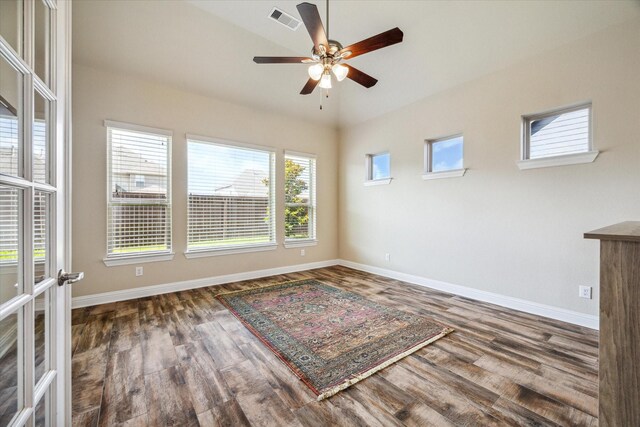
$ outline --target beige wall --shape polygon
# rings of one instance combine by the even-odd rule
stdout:
[[[594,315],[598,313],[598,242],[581,238],[585,231],[625,220],[640,220],[640,23],[636,20],[429,98],[402,109],[340,132],[339,228],[340,258]],[[593,101],[594,143],[601,155],[591,164],[520,171],[515,164],[520,154],[520,116],[587,100]],[[423,181],[423,140],[464,132],[466,176],[459,178]],[[393,181],[390,185],[363,187],[365,154],[390,150]],[[578,285],[594,285],[594,300],[578,299]],[[392,255],[389,262],[384,261],[384,253]]]
[[[291,265],[335,259],[337,255],[337,134],[334,130],[293,119],[250,109],[181,91],[128,76],[101,71],[74,63],[73,81],[73,268],[86,274],[84,281],[74,285],[74,296],[78,296]],[[187,260],[183,254],[186,247],[187,179],[187,163],[185,133],[190,133],[273,147],[277,148],[276,169],[278,190],[284,186],[283,149],[317,154],[318,246],[306,247],[306,256],[302,257],[299,249],[286,249],[280,246],[274,251],[211,257]],[[135,277],[135,265],[106,267],[103,262],[106,252],[106,130],[102,122],[107,119],[173,130],[172,162],[173,222],[173,243],[175,254],[173,261],[139,264],[144,267],[144,276]],[[277,212],[282,213],[284,208],[283,194],[280,190],[277,194]],[[283,242],[283,218],[277,225],[277,242]]]

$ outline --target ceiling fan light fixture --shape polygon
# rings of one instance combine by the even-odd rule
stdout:
[[[323,74],[319,84],[320,87],[324,89],[331,89],[332,87],[331,80],[331,76],[329,72],[328,71]]]
[[[322,76],[324,71],[324,67],[321,63],[317,63],[313,65],[311,65],[308,69],[308,73],[310,77],[314,80],[319,80]]]
[[[335,64],[332,66],[332,70],[338,82],[339,82],[343,81],[346,77],[348,73],[349,69],[345,66],[340,64]]]

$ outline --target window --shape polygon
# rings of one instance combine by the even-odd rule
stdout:
[[[145,255],[166,255],[171,253],[171,199],[170,182],[172,133],[167,131],[120,123],[105,121],[107,129],[108,151],[108,209],[107,265],[117,265],[117,263],[108,263],[108,259],[122,258]],[[158,257],[151,260],[162,260],[167,258]]]
[[[592,151],[591,132],[591,104],[585,104],[575,107],[560,109],[545,113],[523,116],[522,160],[518,163],[521,169],[539,167],[592,162],[596,159],[598,152]]]
[[[275,249],[275,225],[274,170],[275,155],[272,149],[226,142],[195,136],[188,136],[188,257],[192,257],[250,251]]]
[[[386,151],[385,153],[369,154],[366,157],[366,170],[365,185],[371,185],[388,184],[391,182],[390,169],[390,154]]]
[[[462,135],[448,137],[425,141],[425,173],[422,179],[429,179],[450,177],[463,176],[466,170],[463,167],[463,151],[464,141]]]
[[[291,152],[285,152],[285,186],[284,190],[285,200],[285,248],[287,244],[304,243],[310,243],[315,240],[316,216],[316,196],[315,192],[316,170],[316,162],[315,157]]]

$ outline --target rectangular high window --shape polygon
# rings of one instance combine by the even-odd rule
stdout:
[[[592,148],[591,122],[591,103],[565,108],[557,109],[543,113],[522,116],[523,135],[522,142],[522,155],[521,160],[518,164],[521,169],[526,169],[538,167],[559,166],[572,164],[593,162],[599,153]]]
[[[172,133],[167,131],[122,123],[106,121],[108,148],[108,195],[107,258],[118,258],[143,255],[166,254],[171,252],[171,149]]]
[[[295,153],[285,152],[285,186],[284,190],[285,202],[285,242],[301,242],[314,240],[316,235],[316,160],[314,156]]]
[[[531,159],[587,152],[590,148],[590,106],[583,105],[576,108],[557,111],[531,116],[525,116],[526,138],[526,158]]]
[[[260,250],[275,249],[275,200],[274,196],[275,174],[275,152],[269,148],[239,144],[194,136],[188,136],[188,251],[194,256],[207,252],[214,254]]]
[[[367,186],[371,185],[388,184],[391,182],[390,165],[390,152],[382,152],[384,153],[366,154],[365,159],[365,185]]]

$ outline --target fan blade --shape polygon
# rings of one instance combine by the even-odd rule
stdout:
[[[319,80],[315,80],[310,78],[307,82],[303,88],[300,93],[302,95],[307,95],[312,93],[317,85],[319,84]]]
[[[321,45],[328,49],[328,42],[325,30],[322,23],[321,18],[316,5],[304,2],[296,6],[307,29],[316,49]]]
[[[378,80],[359,70],[347,64],[342,64],[349,69],[347,77],[352,80],[367,88],[374,86],[378,81]]]
[[[254,62],[259,64],[278,63],[303,63],[304,60],[312,60],[311,58],[305,57],[263,57],[257,56],[253,58]]]
[[[351,51],[350,55],[346,56],[347,60],[363,54],[386,47],[403,41],[403,33],[398,27],[384,32],[346,47],[341,50],[340,53]]]

